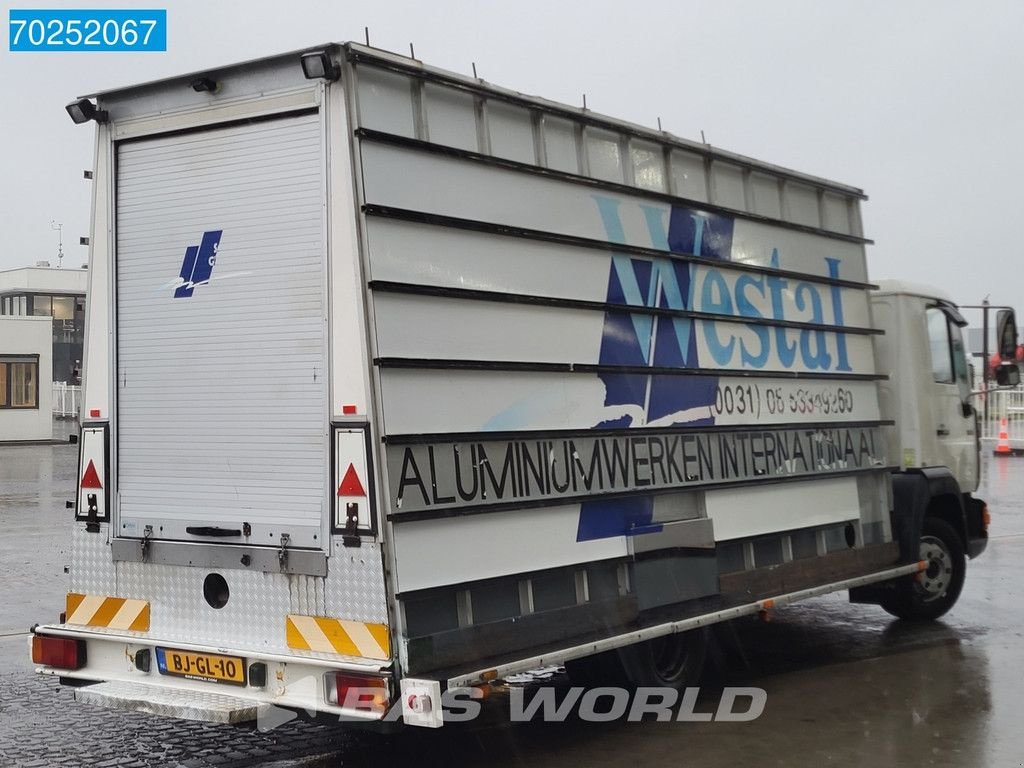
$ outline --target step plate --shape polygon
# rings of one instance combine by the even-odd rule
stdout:
[[[211,723],[236,724],[256,720],[259,705],[252,701],[228,695],[126,682],[106,682],[75,689],[75,699],[80,702],[118,710],[145,713]]]

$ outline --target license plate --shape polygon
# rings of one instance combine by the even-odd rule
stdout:
[[[244,658],[212,654],[191,652],[171,649],[157,648],[156,652],[159,670],[161,674],[203,681],[245,686],[246,679],[245,675],[246,667]]]

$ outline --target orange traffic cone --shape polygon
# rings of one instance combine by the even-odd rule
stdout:
[[[998,437],[998,442],[994,450],[994,455],[1012,455],[1012,450],[1009,443],[1007,418],[1002,418],[1000,422],[1000,429]]]

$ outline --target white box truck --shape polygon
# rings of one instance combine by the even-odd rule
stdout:
[[[860,190],[424,65],[416,60],[355,44],[332,45],[81,98],[67,107],[75,122],[97,122],[84,395],[68,596],[59,622],[35,627],[30,649],[40,673],[58,676],[83,701],[221,722],[249,721],[271,706],[376,722],[399,700],[407,721],[438,726],[442,692],[557,663],[586,679],[623,675],[633,684],[683,687],[699,672],[709,625],[839,589],[905,617],[934,618],[956,602],[969,558],[986,544],[987,511],[978,498],[978,433],[957,309],[947,297],[912,284],[870,285],[866,269]],[[1016,340],[1012,312],[1000,318],[1003,347]]]

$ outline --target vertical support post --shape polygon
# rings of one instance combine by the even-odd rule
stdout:
[[[987,297],[982,301],[983,321],[983,359],[982,364],[984,400],[983,416],[986,429],[989,422],[989,399],[988,392],[989,370],[989,302]]]

